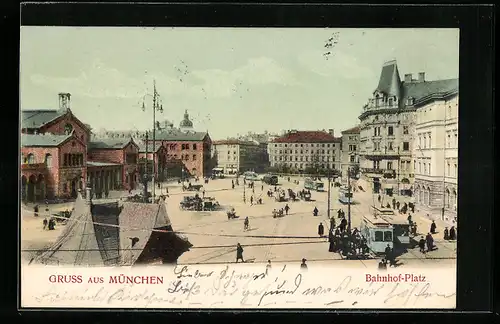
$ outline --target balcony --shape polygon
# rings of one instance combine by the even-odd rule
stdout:
[[[383,174],[384,170],[382,169],[366,168],[361,168],[361,171],[366,174]]]
[[[33,163],[29,164],[27,163],[23,163],[21,166],[21,170],[24,171],[42,171],[46,170],[47,167],[45,163]]]

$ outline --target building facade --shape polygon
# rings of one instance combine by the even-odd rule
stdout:
[[[415,176],[414,161],[416,125],[416,112],[418,108],[441,96],[458,89],[458,79],[430,81],[425,80],[425,72],[420,72],[417,79],[413,79],[411,74],[405,74],[405,80],[401,82],[396,61],[389,61],[383,65],[378,85],[359,117],[360,121],[360,166],[362,177],[371,183],[374,192],[383,192],[390,195],[394,193],[409,195],[413,194]]]
[[[128,190],[137,188],[138,183],[140,182],[138,162],[139,148],[137,144],[130,138],[125,140],[121,139],[108,139],[94,140],[89,143],[88,154],[88,160],[94,162],[93,167],[96,167],[95,162],[105,163],[110,166],[119,165],[120,167],[115,169],[115,172],[110,174],[103,173],[91,174],[89,180],[94,191],[92,191],[98,194],[104,192],[106,188],[100,185],[111,182],[115,184],[115,187]],[[100,179],[101,176],[110,177],[110,180],[106,180],[106,178]]]
[[[421,208],[433,211],[440,210],[442,216],[451,219],[456,218],[458,191],[458,110],[459,98],[458,89],[437,95],[431,100],[417,108],[414,144],[414,159],[415,179],[414,183],[415,193],[415,200]]]
[[[227,139],[229,140],[214,141],[213,146],[214,156],[217,162],[216,168],[214,170],[223,172],[225,174],[235,174],[247,171],[263,172],[268,165],[267,146],[255,141],[251,141],[234,139]]]
[[[21,197],[23,201],[38,201],[58,197],[73,198],[77,196],[78,189],[83,189],[85,185],[86,175],[86,146],[74,132],[68,135],[55,135],[47,133],[41,134],[21,134]]]
[[[358,125],[354,127],[341,132],[342,136],[341,157],[341,170],[342,174],[341,177],[347,181],[348,177],[348,171],[351,167],[351,175],[355,170],[359,170],[359,158],[360,136],[360,129]]]
[[[325,171],[329,169],[340,172],[341,168],[341,148],[342,142],[341,138],[334,137],[333,130],[325,131],[302,131],[292,130],[285,133],[285,135],[275,138],[268,146],[268,150],[271,167],[294,173],[315,173]]]

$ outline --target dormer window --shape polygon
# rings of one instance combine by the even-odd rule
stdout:
[[[407,105],[413,105],[414,103],[414,98],[413,97],[409,97],[407,100]]]
[[[393,104],[393,98],[389,98],[388,101],[389,106],[392,106]]]

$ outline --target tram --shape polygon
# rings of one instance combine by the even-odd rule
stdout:
[[[323,182],[318,180],[314,180],[311,178],[306,178],[304,182],[304,188],[310,190],[320,191],[324,191],[324,184]]]
[[[349,193],[349,189],[347,186],[343,186],[339,188],[339,197],[338,199],[340,203],[345,204],[352,204],[353,202],[353,195],[352,191],[350,192]]]
[[[244,179],[248,181],[256,181],[260,180],[259,176],[254,172],[248,171],[244,173]]]
[[[360,230],[362,234],[366,239],[368,248],[375,254],[384,254],[387,246],[393,248],[394,244],[393,242],[394,228],[392,224],[382,218],[378,217],[370,216],[364,216],[360,226]]]
[[[268,174],[263,177],[263,182],[269,185],[277,185],[278,183],[278,176],[274,175],[272,175]]]

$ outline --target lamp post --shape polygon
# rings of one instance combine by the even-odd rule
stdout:
[[[347,173],[348,179],[348,196],[347,194],[348,202],[348,232],[350,235],[351,231],[351,199],[352,195],[351,190],[351,181],[350,183],[351,175],[351,170],[349,166],[348,168],[348,175]]]
[[[148,181],[149,181],[148,177],[148,173],[147,169],[148,165],[147,163],[148,157],[148,133],[146,130],[145,139],[146,151],[144,165],[143,170],[144,192],[144,202],[148,202]]]
[[[332,169],[328,168],[328,208],[327,215],[330,220],[331,216],[331,214],[330,216],[331,210],[331,170]]]
[[[156,120],[156,111],[163,112],[163,108],[160,96],[156,89],[156,82],[154,79],[153,83],[154,87],[153,88],[153,94],[146,94],[143,98],[142,107],[143,112],[146,110],[145,99],[147,96],[152,98],[153,122],[152,134],[153,148],[152,152],[153,156],[152,163],[153,163],[152,174],[152,204],[155,200],[155,176],[156,172],[155,159],[155,149]],[[147,154],[146,156],[146,164],[147,162]]]

